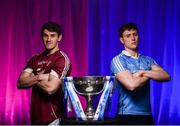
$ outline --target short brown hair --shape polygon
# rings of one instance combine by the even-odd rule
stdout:
[[[58,36],[62,34],[62,31],[60,25],[54,22],[49,21],[49,22],[46,23],[42,25],[41,30],[41,36],[43,36],[43,33],[46,28],[48,31],[55,32],[59,35]]]
[[[131,29],[139,31],[138,30],[137,25],[134,23],[126,23],[128,24],[124,24],[120,27],[119,32],[119,36],[122,37],[124,31],[127,30],[131,30]]]

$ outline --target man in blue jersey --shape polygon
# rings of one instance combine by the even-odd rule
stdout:
[[[169,81],[170,77],[168,73],[162,68],[150,57],[142,55],[138,53],[138,29],[135,23],[128,23],[123,25],[122,25],[119,31],[120,35],[120,40],[124,46],[124,50],[118,55],[113,58],[111,64],[111,70],[113,74],[114,74],[116,78],[118,83],[117,86],[119,94],[119,99],[118,116],[120,120],[119,124],[153,124],[152,115],[151,116],[150,94],[150,86],[149,82],[151,78],[152,79],[158,81]]]

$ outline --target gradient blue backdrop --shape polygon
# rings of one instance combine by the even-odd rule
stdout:
[[[120,26],[124,23],[131,22],[136,22],[139,28],[139,34],[140,40],[139,51],[141,54],[148,55],[154,58],[160,66],[162,66],[171,75],[172,79],[170,82],[163,83],[151,81],[151,98],[153,115],[155,124],[180,124],[180,102],[179,98],[180,96],[179,92],[180,88],[179,81],[180,83],[180,69],[179,64],[180,60],[180,56],[178,53],[178,49],[180,46],[178,38],[179,38],[180,34],[179,30],[180,26],[180,0],[90,0],[89,3],[88,38],[88,56],[89,62],[88,71],[90,75],[110,75],[110,62],[113,57],[122,51],[123,47],[119,41],[118,30]]]

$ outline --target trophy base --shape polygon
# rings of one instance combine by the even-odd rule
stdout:
[[[93,120],[95,113],[93,108],[92,107],[88,107],[85,111],[85,114],[87,118],[87,120]]]
[[[86,115],[88,121],[89,120],[93,120],[93,118],[95,117],[91,116]]]

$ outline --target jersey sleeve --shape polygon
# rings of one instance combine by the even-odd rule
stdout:
[[[125,63],[118,57],[114,57],[112,61],[111,62],[111,72],[115,75],[118,73],[126,70]]]
[[[152,58],[150,57],[145,57],[147,58],[150,65],[150,66],[154,65],[158,65],[156,61]]]
[[[32,57],[27,63],[24,69],[24,71],[29,72],[27,73],[32,73],[33,71],[33,65],[35,60],[37,56],[36,55]]]
[[[55,76],[60,79],[61,79],[66,76],[68,72],[70,69],[70,62],[68,58],[63,57],[62,59],[62,57],[58,59],[55,63],[51,70],[50,74]]]

